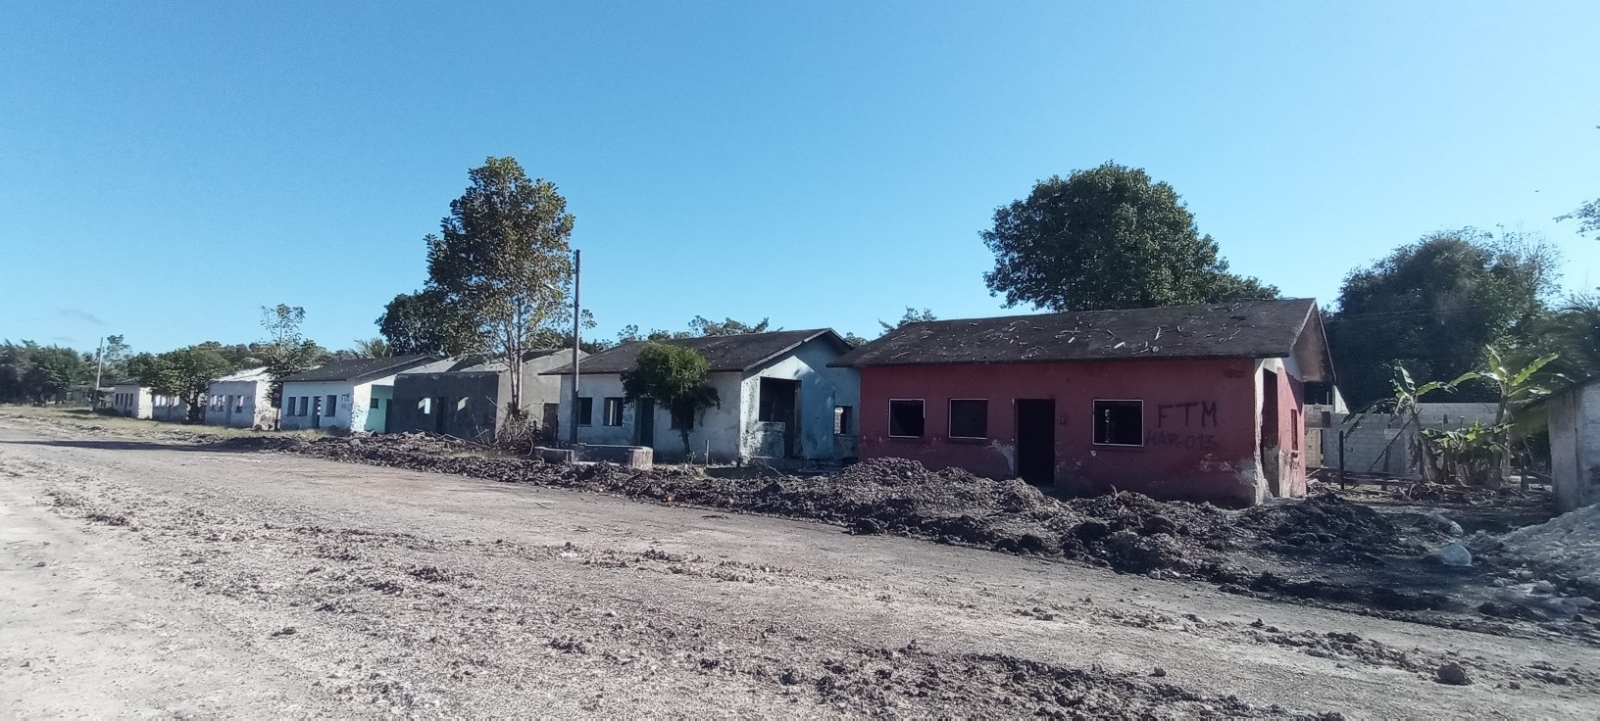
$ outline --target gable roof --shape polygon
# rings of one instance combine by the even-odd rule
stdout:
[[[843,366],[874,366],[1142,359],[1266,358],[1294,356],[1306,328],[1319,337],[1323,330],[1314,299],[1291,299],[1161,308],[1076,312],[910,323],[850,352],[832,364]],[[1325,340],[1318,337],[1314,345],[1325,350]]]
[[[412,355],[377,358],[367,358],[338,361],[305,371],[284,377],[282,382],[323,382],[332,381],[361,382],[391,375],[432,362],[437,362],[445,359],[422,355]]]
[[[655,342],[691,348],[699,352],[707,359],[710,372],[747,372],[767,363],[818,337],[829,338],[842,351],[848,351],[852,346],[831,329],[811,329],[760,333],[661,340]],[[650,342],[646,341],[631,341],[580,360],[580,372],[584,374],[619,374],[635,368],[639,352]],[[572,372],[571,363],[543,373],[546,375],[566,375]]]
[[[264,367],[258,367],[239,371],[235,373],[215,379],[212,383],[223,382],[234,382],[263,381],[271,379],[268,370]]]

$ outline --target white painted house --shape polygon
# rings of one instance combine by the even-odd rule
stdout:
[[[451,360],[429,356],[398,356],[335,362],[283,378],[279,425],[284,430],[319,428],[336,428],[377,433],[385,433],[388,408],[392,401],[396,375],[404,371],[430,367],[449,368]]]
[[[1600,382],[1591,382],[1580,386],[1566,389],[1550,397],[1546,404],[1547,423],[1550,437],[1551,465],[1554,495],[1558,509],[1564,513],[1583,506],[1600,503]]]
[[[277,416],[269,401],[271,377],[265,368],[256,368],[239,372],[213,381],[208,387],[205,424],[244,428],[271,428]]]
[[[692,348],[708,359],[710,384],[717,389],[721,404],[695,419],[690,435],[691,454],[697,459],[709,458],[712,462],[745,462],[756,460],[776,464],[844,459],[855,456],[855,417],[859,399],[859,372],[853,368],[833,368],[827,365],[853,347],[830,328],[670,340],[660,342]],[[620,374],[633,369],[645,342],[629,342],[580,361],[578,442],[596,445],[650,446],[658,459],[683,459],[683,441],[669,412],[647,401],[626,403]],[[562,377],[560,420],[564,427],[573,416],[571,364],[545,373]]]
[[[151,390],[136,383],[126,383],[113,386],[111,398],[111,407],[116,414],[133,418],[146,419],[151,419],[154,405]]]

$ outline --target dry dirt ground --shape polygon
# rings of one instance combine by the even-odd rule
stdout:
[[[1600,648],[1559,634],[1512,638],[1225,594],[1209,583],[1121,575],[1085,565],[879,535],[850,535],[838,526],[633,502],[612,496],[149,439],[111,437],[0,415],[0,716],[647,716],[1118,717],[1262,716],[1594,718],[1600,711]],[[1454,662],[1465,670],[1471,685],[1441,684],[1436,670]]]

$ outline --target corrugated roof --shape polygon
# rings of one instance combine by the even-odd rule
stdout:
[[[839,366],[867,366],[1175,358],[1288,357],[1317,308],[1314,299],[1292,299],[1162,308],[1076,312],[910,323],[858,348],[832,363]]]
[[[663,340],[656,342],[692,348],[706,357],[710,372],[744,372],[755,368],[786,353],[815,338],[829,336],[843,349],[849,349],[850,345],[830,329],[811,329],[762,333]],[[632,341],[582,359],[580,363],[580,372],[584,374],[616,374],[632,370],[635,366],[639,352],[649,342],[645,341]],[[559,368],[545,372],[546,376],[571,374],[570,363]]]
[[[395,374],[402,371],[429,363],[445,360],[437,357],[422,355],[412,355],[377,358],[367,358],[333,362],[319,367],[284,377],[282,382],[314,382],[343,381],[360,382]]]

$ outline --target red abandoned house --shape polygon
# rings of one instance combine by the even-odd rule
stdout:
[[[911,458],[933,468],[958,467],[992,478],[1019,477],[1074,493],[1131,490],[1166,499],[1204,500],[1233,505],[1258,503],[1269,497],[1297,497],[1305,495],[1304,410],[1307,384],[1330,389],[1334,376],[1321,318],[1314,300],[1300,299],[1130,310],[1081,312],[911,323],[833,361],[860,369],[859,456]]]

